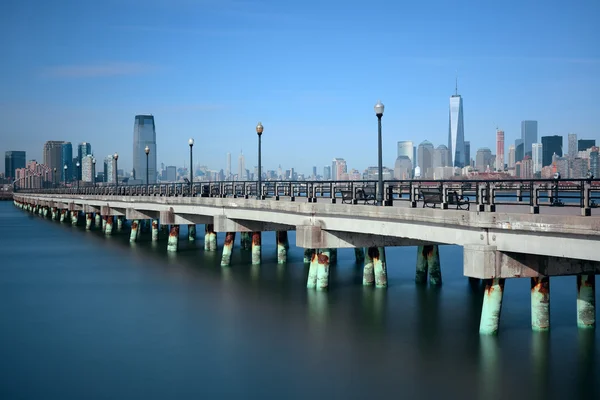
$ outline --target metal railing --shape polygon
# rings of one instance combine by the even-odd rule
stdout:
[[[539,213],[539,206],[564,207],[578,207],[585,211],[581,215],[590,215],[590,209],[595,208],[600,204],[600,179],[515,179],[511,180],[384,180],[384,206],[393,206],[395,202],[409,202],[411,207],[417,207],[419,202],[423,203],[423,193],[439,193],[439,199],[433,206],[439,204],[441,208],[450,208],[456,196],[460,196],[474,206],[477,211],[495,211],[496,205],[515,205],[530,206],[530,213]],[[117,196],[212,197],[233,198],[257,198],[257,181],[220,181],[216,182],[177,183],[107,186],[63,187],[44,189],[17,189],[19,193],[69,194],[76,195]],[[308,202],[316,202],[320,199],[327,199],[333,203],[338,202],[352,204],[374,204],[377,194],[377,180],[356,180],[354,181],[266,181],[261,183],[260,194],[266,199],[277,200],[286,199],[294,202],[297,198],[307,198]]]

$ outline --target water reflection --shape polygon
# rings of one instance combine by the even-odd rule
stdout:
[[[578,394],[579,398],[585,398],[595,399],[599,398],[600,394],[597,381],[599,374],[597,363],[598,353],[597,348],[596,329],[579,329],[578,334],[578,356],[577,385]]]
[[[531,364],[533,367],[533,383],[534,391],[537,395],[536,398],[547,398],[548,394],[550,351],[550,331],[546,331],[544,332],[532,332],[531,341]]]
[[[423,285],[417,285],[415,288],[415,300],[417,315],[417,339],[419,347],[422,352],[435,354],[439,352],[440,328],[440,302],[442,287]]]
[[[488,336],[482,335],[479,339],[479,377],[478,381],[479,389],[479,398],[499,398],[498,394],[500,393],[502,388],[501,376],[501,363],[499,343],[498,337],[494,336]]]
[[[362,286],[361,306],[363,321],[363,325],[366,325],[371,333],[385,333],[387,310],[387,290],[380,288],[375,288],[368,286]]]

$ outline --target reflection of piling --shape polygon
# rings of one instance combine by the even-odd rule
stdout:
[[[591,328],[595,327],[595,275],[593,274],[587,274],[577,275],[577,324],[579,328]]]
[[[532,329],[536,331],[544,331],[549,329],[550,325],[550,283],[548,277],[542,277],[538,278],[531,278],[531,317]]]
[[[497,333],[499,325],[504,287],[505,278],[495,278],[486,282],[486,286],[484,292],[484,298],[482,308],[480,324],[480,334],[485,335],[493,335]]]

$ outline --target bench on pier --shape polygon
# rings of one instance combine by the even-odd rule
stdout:
[[[366,186],[364,187],[359,187],[354,189],[354,194],[351,189],[347,188],[341,189],[337,192],[341,194],[343,204],[356,204],[361,201],[364,204],[375,204],[376,200],[375,196],[376,188],[373,186]]]
[[[431,208],[435,208],[437,204],[441,204],[444,203],[443,198],[443,192],[442,188],[430,188],[426,189],[420,189],[420,196],[423,202],[423,208],[427,207]],[[470,205],[469,198],[465,196],[459,194],[455,191],[449,191],[447,197],[448,195],[448,205],[456,206],[456,209],[466,210],[470,210]]]

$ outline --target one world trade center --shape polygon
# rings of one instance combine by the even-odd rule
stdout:
[[[463,120],[463,108],[462,97],[457,92],[457,87],[455,88],[455,94],[450,97],[449,122],[448,147],[450,149],[451,155],[450,165],[456,167],[463,168],[470,161],[465,159],[464,127]]]

